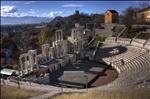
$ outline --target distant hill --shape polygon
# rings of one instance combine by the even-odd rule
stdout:
[[[78,23],[86,25],[87,23],[91,23],[95,24],[96,27],[100,27],[100,23],[103,23],[104,21],[104,15],[102,14],[92,14],[90,15],[82,13],[77,15],[75,14],[71,15],[67,17],[59,17],[61,16],[56,17],[51,21],[47,24],[58,28],[63,28],[64,30],[68,30],[73,27],[74,27],[75,23]]]
[[[57,18],[56,16],[53,20],[48,23],[48,25],[49,25],[60,28],[65,25],[65,24],[67,21],[67,19],[63,17],[59,16]]]
[[[1,25],[7,25],[22,24],[37,24],[43,22],[48,23],[46,24],[57,28],[63,28],[64,30],[68,30],[73,27],[74,27],[75,23],[78,23],[86,25],[87,23],[91,23],[95,24],[96,27],[100,27],[100,23],[103,23],[104,21],[104,14],[93,14],[89,15],[84,13],[79,13],[81,14],[75,14],[65,17],[58,16],[54,18],[44,17],[34,17],[30,16],[22,17],[1,17]]]
[[[45,22],[49,22],[54,18],[44,17],[38,17],[26,16],[24,17],[1,17],[1,25],[7,25],[20,24],[31,24]]]

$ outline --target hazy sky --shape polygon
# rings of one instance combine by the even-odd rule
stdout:
[[[13,16],[17,17],[28,16],[47,17],[52,17],[54,18],[56,16],[67,16],[73,14],[76,8],[81,12],[88,13],[88,14],[95,13],[101,14],[99,13],[105,13],[108,9],[115,10],[119,12],[120,15],[123,9],[124,11],[127,7],[132,6],[139,6],[139,2],[144,2],[142,1],[1,1],[1,16]],[[150,2],[146,1],[148,3],[150,3]]]

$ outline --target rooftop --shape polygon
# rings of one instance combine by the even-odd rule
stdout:
[[[119,13],[115,10],[107,10],[105,13],[108,11],[110,11],[112,13]]]
[[[136,12],[139,13],[147,11],[150,11],[150,6],[147,7],[142,9]]]

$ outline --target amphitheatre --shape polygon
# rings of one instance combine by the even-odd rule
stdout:
[[[42,53],[37,53],[37,50],[29,50],[27,53],[21,54],[19,58],[20,62],[20,70],[15,73],[19,76],[11,76],[6,79],[1,79],[1,86],[3,84],[22,88],[24,89],[47,91],[49,93],[37,96],[30,99],[45,99],[54,95],[64,92],[81,92],[103,90],[119,90],[131,88],[150,88],[150,26],[143,26],[147,29],[142,32],[134,34],[132,38],[125,37],[122,30],[121,33],[109,35],[104,41],[98,41],[94,49],[84,49],[82,43],[83,45],[83,40],[82,36],[83,28],[77,23],[74,28],[72,28],[71,36],[66,40],[63,39],[63,32],[61,29],[56,31],[55,35],[55,39],[51,47],[50,44],[46,44],[42,45]],[[7,69],[1,73],[5,74],[9,74]],[[91,43],[98,38],[96,36],[92,39]],[[110,28],[109,24],[105,24],[105,26]],[[117,25],[112,25],[112,27],[117,27]],[[10,71],[11,73],[15,71]]]

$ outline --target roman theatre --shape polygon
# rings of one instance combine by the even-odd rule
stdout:
[[[55,38],[51,47],[50,44],[45,44],[41,46],[42,52],[39,54],[37,54],[37,50],[29,50],[27,53],[21,54],[19,58],[20,62],[20,71],[17,71],[18,77],[21,86],[25,86],[23,85],[29,86],[34,89],[37,87],[42,86],[43,90],[45,90],[61,92],[60,88],[63,88],[63,91],[69,92],[76,91],[85,91],[86,87],[89,90],[105,90],[126,88],[137,87],[150,87],[150,39],[147,40],[134,38],[132,39],[128,38],[110,37],[106,38],[104,42],[98,42],[95,49],[83,49],[83,40],[82,35],[84,31],[80,25],[76,25],[72,28],[71,35],[65,41],[63,38],[63,30],[56,30],[54,37]],[[10,83],[13,77],[4,81],[6,83]]]

